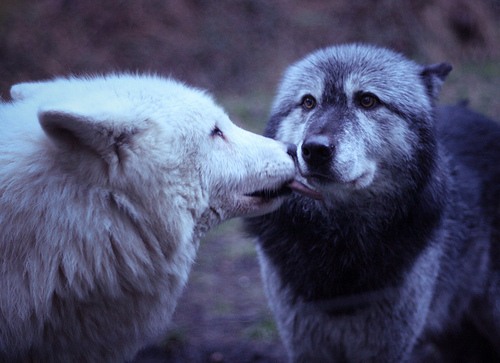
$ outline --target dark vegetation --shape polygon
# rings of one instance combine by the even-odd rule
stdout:
[[[335,1],[195,0],[180,1],[152,0],[139,1],[1,0],[0,5],[0,96],[7,100],[10,86],[17,82],[50,78],[55,75],[98,73],[113,71],[152,72],[175,77],[195,86],[209,89],[226,109],[234,121],[257,133],[263,129],[276,85],[287,64],[320,47],[343,42],[368,42],[393,48],[422,63],[451,62],[454,68],[441,96],[443,102],[452,103],[467,99],[472,107],[498,120],[500,104],[497,98],[500,90],[500,2],[496,0],[355,1],[339,0]],[[136,361],[146,362],[284,362],[284,352],[262,291],[254,246],[240,231],[239,221],[232,221],[211,232],[204,240],[187,289],[178,305],[169,334],[159,348],[142,354]]]

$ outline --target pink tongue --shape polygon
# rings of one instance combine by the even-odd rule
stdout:
[[[305,196],[318,200],[322,200],[323,198],[322,194],[308,187],[302,183],[296,180],[293,180],[288,186],[288,187],[297,192]]]

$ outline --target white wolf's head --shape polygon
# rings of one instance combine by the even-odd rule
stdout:
[[[452,67],[447,64],[423,67],[390,50],[362,45],[346,45],[327,48],[313,53],[290,67],[285,74],[276,97],[266,135],[288,143],[297,144],[299,164],[302,176],[321,192],[343,197],[356,195],[361,190],[372,192],[390,192],[402,185],[416,183],[416,172],[425,175],[425,163],[432,164],[434,142],[431,138],[433,125],[433,104],[441,84]],[[418,163],[420,170],[412,170]]]
[[[113,75],[107,77],[58,79],[47,82],[26,83],[13,86],[11,92],[14,100],[36,105],[39,121],[52,144],[49,148],[60,164],[58,168],[71,179],[121,192],[142,208],[149,210],[160,208],[152,213],[160,219],[162,213],[173,219],[178,218],[176,209],[187,211],[201,230],[232,217],[261,214],[271,211],[280,204],[280,194],[290,190],[286,187],[294,178],[295,172],[293,160],[284,144],[246,131],[233,124],[223,110],[205,93],[169,79],[151,76]]]

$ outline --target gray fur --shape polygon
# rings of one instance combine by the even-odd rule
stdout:
[[[277,92],[266,134],[279,140],[297,145],[297,166],[305,183],[324,195],[323,201],[317,201],[293,194],[277,211],[266,216],[247,220],[248,231],[258,236],[261,267],[266,292],[291,362],[425,362],[496,361],[500,358],[500,241],[499,237],[500,205],[500,125],[463,107],[435,108],[440,87],[452,67],[445,63],[424,67],[392,51],[365,45],[343,45],[317,51],[289,67]]]

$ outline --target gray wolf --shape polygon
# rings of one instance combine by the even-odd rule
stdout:
[[[258,237],[258,249],[265,289],[291,362],[467,362],[466,354],[479,354],[478,361],[499,361],[500,347],[500,125],[462,106],[436,107],[438,92],[452,66],[446,63],[422,66],[392,51],[367,45],[338,45],[316,51],[288,68],[278,89],[265,135],[297,146],[297,163],[304,182],[323,195],[323,201],[293,194],[272,214],[247,220],[248,231]]]
[[[295,165],[289,149],[282,143],[250,133],[234,125],[225,113],[206,93],[173,80],[151,75],[116,74],[107,76],[58,78],[50,81],[18,84],[11,88],[13,101],[0,103],[0,362],[121,362],[131,359],[140,348],[163,338],[180,292],[186,282],[202,234],[216,224],[233,217],[266,213],[275,209],[294,185]]]

